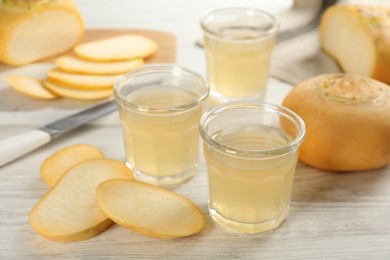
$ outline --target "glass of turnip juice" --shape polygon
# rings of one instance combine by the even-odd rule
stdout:
[[[207,75],[211,90],[213,96],[225,98],[229,100],[236,99],[247,99],[264,98],[266,92],[266,88],[269,72],[271,55],[275,42],[277,33],[279,28],[279,24],[275,17],[268,13],[260,10],[249,8],[226,8],[213,11],[208,14],[202,19],[201,24],[204,34],[204,46],[206,54],[207,68]]]
[[[214,220],[227,228],[246,233],[258,233],[278,227],[288,214],[295,170],[298,158],[298,152],[305,135],[305,125],[301,118],[290,110],[281,106],[257,102],[252,103],[238,102],[231,102],[214,108],[204,114],[200,122],[200,134],[203,140],[203,149],[208,168],[209,188],[209,213]]]
[[[159,185],[167,185],[181,183],[193,175],[198,165],[198,144],[199,140],[198,123],[202,113],[202,103],[207,98],[209,91],[208,85],[202,77],[194,72],[174,65],[149,65],[128,73],[117,80],[114,92],[118,105],[122,125],[127,163],[132,170],[137,180]]]

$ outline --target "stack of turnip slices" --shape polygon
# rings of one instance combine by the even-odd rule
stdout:
[[[85,43],[79,45],[74,48],[74,55],[67,55],[57,58],[55,62],[58,67],[48,71],[46,80],[41,80],[30,77],[15,75],[11,75],[6,78],[8,85],[19,92],[35,98],[46,99],[52,99],[60,97],[87,100],[94,100],[107,98],[111,96],[115,80],[120,76],[128,72],[141,67],[144,63],[144,59],[154,54],[157,49],[157,43],[151,39],[138,35],[127,34]]]

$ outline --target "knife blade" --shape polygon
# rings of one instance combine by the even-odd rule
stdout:
[[[97,105],[53,122],[40,128],[26,132],[1,140],[0,141],[0,167],[44,145],[64,134],[94,120],[110,113],[117,109],[117,105],[115,101],[109,101],[104,103]]]

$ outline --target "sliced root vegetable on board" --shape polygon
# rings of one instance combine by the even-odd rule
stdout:
[[[70,146],[66,147],[58,151],[46,159],[45,159],[40,168],[40,172],[42,180],[50,186],[54,186],[58,180],[62,177],[64,173],[77,164],[87,160],[103,158],[104,154],[98,149],[93,146],[85,144],[77,144]]]
[[[390,87],[383,83],[366,77],[351,75],[335,75],[329,74],[311,78],[295,86],[283,101],[283,105],[297,113],[304,121],[306,125],[306,138],[300,149],[300,159],[310,165],[320,169],[334,171],[354,171],[375,169],[390,163]],[[291,131],[285,123],[286,130]]]
[[[170,191],[156,187],[151,185],[138,182],[123,180],[109,180],[99,185],[97,189],[97,199],[103,211],[115,222],[120,225],[142,234],[153,237],[160,238],[172,238],[188,236],[198,233],[203,229],[205,223],[205,219],[203,214],[199,208],[187,199]]]
[[[35,231],[49,239],[58,241],[67,242],[83,240],[90,238],[100,233],[110,226],[113,223],[101,209],[96,200],[96,189],[99,184],[110,179],[124,179],[133,180],[132,172],[121,162],[109,159],[98,159],[82,162],[68,170],[52,189],[46,193],[30,212],[30,223]]]
[[[52,83],[61,85],[70,88],[81,90],[93,90],[112,89],[115,81],[120,75],[94,75],[76,74],[68,73],[57,70],[50,70],[48,73],[48,81]]]
[[[79,45],[74,48],[74,52],[80,57],[88,60],[97,61],[122,61],[131,59],[142,58],[146,58],[152,55],[157,49],[157,43],[151,39],[138,35],[128,34],[126,35],[121,35],[90,42],[84,43]]]
[[[68,56],[63,56],[56,59],[56,64],[58,68],[64,71],[72,73],[93,74],[98,75],[102,75],[123,74],[135,69],[141,67],[144,63],[142,59],[137,59],[125,61],[111,62],[96,62],[92,61],[84,60],[76,56],[66,55]]]
[[[58,95],[54,92],[50,91],[49,89],[45,88],[41,80],[35,78],[24,76],[13,76],[11,75],[6,77],[6,81],[10,87],[11,87],[15,90],[25,95],[36,98],[41,99],[53,99],[58,98]]]
[[[49,70],[45,81],[41,81],[21,76],[14,76],[8,80],[9,85],[19,92],[36,98],[49,99],[59,96],[76,99],[87,100],[96,100],[111,97],[113,86],[117,78],[126,73],[140,67],[144,64],[143,58],[151,55],[157,50],[157,44],[152,40],[139,35],[131,35],[125,34],[79,45],[75,48],[82,54],[94,56],[95,52],[103,57],[94,59],[100,61],[87,60],[82,57],[74,55],[68,55],[62,56],[56,59],[57,68]],[[120,50],[120,55],[116,52]],[[0,52],[1,50],[1,41],[0,43]]]
[[[12,65],[21,65],[37,61],[44,58],[63,52],[70,49],[77,43],[84,33],[84,26],[82,17],[76,7],[71,0],[54,0],[50,1],[35,1],[40,3],[31,6],[31,1],[0,1],[0,62]],[[18,4],[11,4],[14,2]]]
[[[370,77],[381,81],[390,84],[390,9],[383,7],[364,6],[342,5],[337,5],[329,8],[323,15],[320,26],[320,43],[323,50],[336,60],[344,72]]]
[[[54,84],[53,83],[46,81],[42,82],[46,88],[59,95],[63,97],[74,99],[85,100],[98,100],[107,98],[111,96],[113,91],[112,89],[88,90],[81,90],[62,86],[64,85]]]

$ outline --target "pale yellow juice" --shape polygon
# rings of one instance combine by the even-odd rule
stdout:
[[[123,128],[126,154],[127,160],[136,174],[141,172],[143,175],[156,177],[156,184],[160,184],[158,178],[161,177],[161,184],[169,184],[169,179],[163,179],[167,177],[180,175],[184,179],[190,177],[193,170],[197,167],[198,157],[198,124],[202,111],[201,105],[189,110],[179,112],[161,113],[163,114],[147,112],[135,111],[121,107],[119,109],[121,119]],[[175,107],[184,105],[198,98],[195,94],[177,87],[167,86],[162,86],[154,87],[142,87],[132,93],[130,102],[141,106],[157,108]]]
[[[284,219],[288,213],[294,174],[298,156],[296,150],[284,155],[251,158],[217,151],[204,144],[204,153],[208,165],[209,187],[209,207],[213,218],[225,226],[248,233],[256,233],[277,227]],[[257,150],[268,150],[290,144],[291,138],[278,128],[266,126],[247,126],[245,130],[227,129],[216,134],[212,137],[217,142],[237,149],[250,151]]]
[[[270,37],[261,41],[255,39],[251,40],[250,38],[243,42],[235,41],[222,40],[206,34],[204,38],[204,42],[207,58],[207,74],[211,90],[230,98],[254,97],[259,96],[264,96],[269,73],[271,53],[275,42],[275,37]]]

